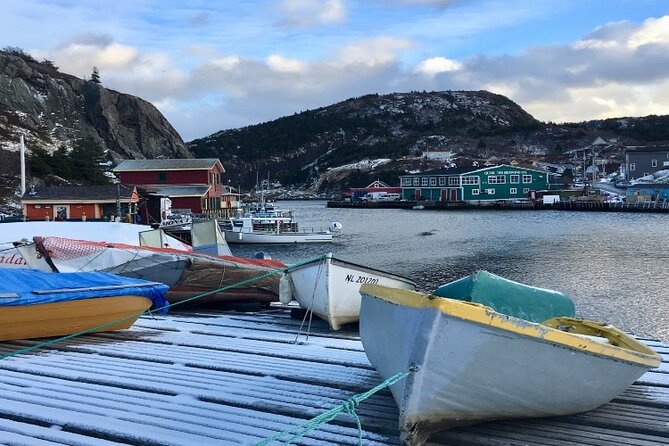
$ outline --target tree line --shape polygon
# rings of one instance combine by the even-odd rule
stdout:
[[[109,184],[109,180],[104,174],[103,167],[99,164],[105,161],[106,155],[100,143],[91,137],[85,137],[75,141],[71,149],[63,145],[58,148],[55,152],[51,153],[42,148],[33,148],[28,159],[28,166],[30,174],[37,177],[44,177],[52,175],[92,185]]]

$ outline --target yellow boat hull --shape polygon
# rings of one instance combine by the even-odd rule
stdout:
[[[137,320],[139,316],[151,306],[151,299],[141,296],[126,295],[120,296],[85,299],[33,305],[0,307],[0,341],[27,339],[70,335],[84,331],[98,332],[118,330],[128,328]]]

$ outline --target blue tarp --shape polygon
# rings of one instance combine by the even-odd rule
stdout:
[[[165,296],[168,290],[167,285],[101,272],[59,273],[48,273],[32,269],[0,268],[0,306],[16,306],[31,305],[73,300],[126,295],[136,295],[150,298],[153,303],[152,308],[159,309],[161,314],[167,313]]]

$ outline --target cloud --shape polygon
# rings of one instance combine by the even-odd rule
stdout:
[[[65,72],[88,78],[93,65],[100,67],[103,86],[139,96],[157,105],[187,141],[223,129],[249,125],[324,106],[355,96],[415,90],[488,90],[507,96],[540,120],[558,122],[613,117],[669,113],[669,20],[668,16],[635,23],[626,21],[605,24],[575,41],[557,45],[530,47],[518,53],[492,56],[477,55],[455,59],[425,46],[420,37],[402,38],[396,33],[357,40],[336,40],[319,56],[305,56],[287,47],[267,46],[264,54],[224,52],[221,47],[204,40],[174,48],[173,53],[147,50],[116,42],[107,34],[82,34],[50,51],[32,55],[51,60]],[[403,61],[403,55],[418,51],[429,53],[412,64]],[[322,2],[292,2],[293,7],[326,4]]]
[[[665,17],[635,24],[627,22],[611,23],[597,29],[572,44],[532,47],[517,55],[478,56],[457,60],[438,55],[423,60],[412,67],[403,67],[399,54],[418,45],[411,40],[382,36],[350,43],[327,57],[312,62],[275,55],[260,59],[228,56],[199,67],[190,74],[184,91],[192,95],[197,90],[200,95],[215,94],[206,98],[207,120],[199,118],[195,124],[180,111],[166,113],[181,128],[190,128],[186,138],[201,136],[218,130],[251,124],[326,105],[364,94],[416,90],[476,90],[485,89],[507,96],[540,120],[557,122],[654,114],[669,114],[669,41],[664,32]]]
[[[195,27],[205,27],[209,25],[211,21],[211,15],[206,12],[201,12],[189,18],[188,23],[189,25]]]
[[[414,4],[432,6],[442,9],[451,6],[456,0],[396,0],[401,3],[410,4]]]
[[[341,0],[283,0],[279,6],[279,9],[282,15],[282,24],[289,27],[310,27],[320,25],[325,25],[344,22],[347,15],[345,6]]]
[[[433,76],[439,73],[455,71],[459,70],[463,68],[463,64],[457,61],[445,58],[446,57],[434,57],[423,61],[416,67],[416,71],[429,76]]]
[[[138,58],[139,50],[130,46],[114,43],[110,36],[102,34],[84,34],[76,37],[69,42],[61,44],[54,51],[35,51],[34,55],[39,58],[46,58],[53,61],[65,72],[81,77],[87,77],[91,72],[92,67],[96,66],[102,70],[119,71],[128,69]]]
[[[362,64],[370,66],[392,62],[396,60],[398,51],[409,49],[415,45],[410,40],[384,36],[360,41],[352,43],[341,49],[335,57],[339,63],[350,64]]]
[[[273,70],[278,72],[291,73],[301,73],[305,71],[307,67],[307,63],[294,59],[288,59],[278,55],[270,55],[267,60],[267,65]]]

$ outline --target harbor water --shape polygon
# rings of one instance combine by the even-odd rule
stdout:
[[[636,334],[652,336],[669,343],[669,283],[666,275],[669,270],[669,216],[661,214],[610,213],[551,211],[450,210],[444,211],[381,209],[327,209],[325,201],[280,201],[276,207],[293,210],[301,229],[325,229],[335,220],[343,225],[342,233],[330,244],[258,245],[230,245],[234,255],[251,256],[256,251],[264,251],[273,258],[292,264],[329,252],[342,259],[411,277],[423,291],[430,291],[442,284],[479,270],[485,270],[518,282],[562,291],[574,299],[579,317],[604,321]]]

